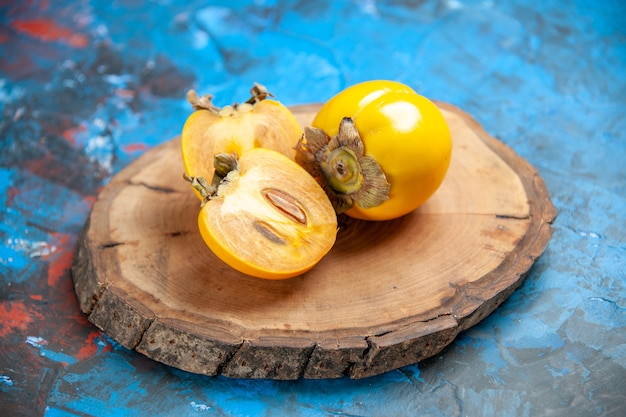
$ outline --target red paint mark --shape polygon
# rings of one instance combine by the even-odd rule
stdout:
[[[131,144],[124,146],[123,145],[123,150],[128,153],[130,153],[140,151],[144,151],[148,149],[147,145],[140,143],[136,143],[138,144]]]
[[[86,127],[84,125],[80,125],[65,130],[62,132],[62,136],[71,144],[75,146],[77,142],[76,137],[79,134],[86,131]]]
[[[70,252],[63,252],[57,259],[49,264],[48,275],[48,285],[51,287],[55,286],[58,282],[65,274],[69,269],[74,255]]]
[[[10,187],[7,189],[6,206],[11,206],[15,198],[19,193],[19,188],[17,187]]]
[[[90,195],[86,195],[88,196],[84,196],[82,200],[88,207],[92,207],[95,203],[96,199],[96,196]]]
[[[87,325],[90,323],[86,314],[84,314],[80,311],[77,303],[74,303],[72,309],[72,313],[74,313],[72,317],[78,324],[82,326]]]
[[[25,331],[30,323],[34,322],[22,301],[17,301],[15,302],[5,302],[0,305],[0,337],[3,337],[18,330]]]
[[[39,301],[43,300],[43,296],[40,294],[34,294],[30,295],[30,298],[34,300]]]
[[[94,356],[98,353],[99,347],[98,343],[94,340],[102,334],[98,331],[94,331],[90,333],[85,341],[85,345],[73,356],[79,360],[83,360]],[[112,346],[110,344],[106,344],[102,350],[106,352],[112,350]]]
[[[97,352],[98,351],[98,347],[93,340],[88,340],[86,341],[87,345],[83,346],[74,356],[80,361],[88,358],[94,356]]]
[[[35,72],[33,75],[33,68],[36,68],[40,64],[35,62],[33,58],[38,56],[38,51],[29,50],[27,54],[13,54],[9,57],[4,56],[0,61],[0,71],[6,73],[10,74],[13,79],[24,79],[41,78],[39,73]],[[45,82],[49,82],[48,76]]]
[[[37,19],[27,20],[17,19],[12,22],[13,28],[18,31],[27,35],[45,42],[50,42],[61,41],[66,43],[75,48],[84,48],[88,46],[89,41],[86,35],[74,32],[64,27],[57,25],[53,20],[47,19]]]
[[[50,261],[48,265],[48,285],[51,287],[55,286],[59,281],[67,272],[70,268],[73,260],[74,253],[69,247],[69,235],[65,234],[60,234],[54,233],[52,235],[54,239],[54,245],[58,249],[52,254],[41,258],[49,259]]]

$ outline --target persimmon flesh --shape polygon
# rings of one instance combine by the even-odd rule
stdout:
[[[195,111],[189,115],[183,127],[181,137],[182,157],[185,171],[188,176],[211,179],[214,171],[213,158],[216,153],[235,153],[241,156],[246,150],[259,147],[271,149],[293,159],[295,151],[294,147],[302,133],[301,128],[291,111],[280,102],[266,98],[268,94],[264,88],[257,84],[251,91],[253,96],[245,103],[231,105],[220,108],[212,104],[210,95],[199,98],[193,90],[188,93],[188,100],[194,107]]]
[[[318,263],[334,244],[337,231],[337,220],[335,212],[325,193],[316,181],[302,168],[291,159],[275,151],[262,148],[254,148],[243,153],[238,162],[238,169],[230,172],[218,187],[216,195],[207,200],[199,214],[198,223],[202,238],[216,256],[238,271],[256,277],[268,279],[286,279],[302,274]]]

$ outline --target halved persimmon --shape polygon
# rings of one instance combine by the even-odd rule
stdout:
[[[251,91],[252,97],[245,103],[229,105],[221,108],[214,105],[211,100],[213,96],[207,95],[200,97],[192,90],[188,92],[187,99],[193,106],[195,111],[187,118],[182,131],[181,139],[183,163],[186,174],[191,177],[212,178],[214,170],[213,158],[216,153],[235,153],[241,156],[246,150],[258,147],[268,148],[280,152],[293,160],[295,153],[294,148],[302,133],[301,128],[291,111],[278,101],[267,99],[270,95],[262,85],[255,84]]]
[[[208,184],[204,179],[186,177],[205,198],[198,220],[199,230],[204,241],[217,257],[240,272],[260,278],[273,279],[282,279],[294,277],[308,271],[326,255],[335,242],[337,230],[337,218],[332,204],[319,184],[302,168],[291,159],[275,151],[262,148],[254,148],[243,153],[240,158],[227,154],[216,154],[217,165],[231,167],[227,175],[215,174],[222,179],[216,187]]]

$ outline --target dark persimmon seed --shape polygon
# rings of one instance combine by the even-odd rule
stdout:
[[[307,218],[306,213],[295,197],[284,191],[272,188],[269,188],[262,191],[263,196],[276,208],[287,217],[296,222],[306,226],[307,224]]]
[[[267,239],[274,243],[285,245],[288,242],[280,236],[270,225],[265,222],[261,221],[256,221],[252,224],[256,230]]]

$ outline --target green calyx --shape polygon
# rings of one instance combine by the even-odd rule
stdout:
[[[330,150],[326,147],[319,162],[322,170],[331,188],[337,192],[343,194],[351,194],[359,190],[363,182],[363,178],[357,156],[352,150],[346,147],[341,147]]]
[[[192,177],[183,172],[183,179],[190,183],[193,188],[196,189],[203,198],[201,205],[202,208],[209,200],[220,196],[220,189],[222,185],[234,179],[239,172],[238,156],[234,153],[219,153],[214,156],[214,173],[211,184],[203,177]]]
[[[312,175],[320,184],[326,192],[337,213],[344,212],[356,204],[365,209],[378,206],[388,199],[390,186],[382,169],[375,159],[364,154],[364,146],[359,134],[351,118],[343,118],[340,124],[338,134],[331,139],[322,129],[308,127],[304,129],[304,133],[296,146],[296,161]]]

